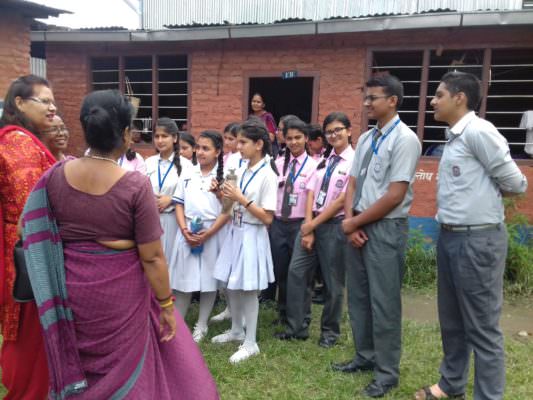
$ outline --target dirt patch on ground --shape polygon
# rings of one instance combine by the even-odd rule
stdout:
[[[533,339],[533,299],[523,299],[513,302],[504,302],[500,324],[505,334],[514,336],[521,332],[523,336],[520,337]],[[437,304],[436,295],[412,293],[413,292],[407,292],[403,294],[403,317],[415,321],[429,323],[438,323]],[[525,336],[523,332],[527,332],[529,336]]]

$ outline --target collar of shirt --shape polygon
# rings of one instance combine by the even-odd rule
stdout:
[[[160,153],[158,153],[158,162],[173,162],[175,153],[173,151],[168,159],[166,159],[162,158]]]
[[[338,155],[342,158],[340,159],[346,160],[348,161],[352,155],[353,151],[350,144],[348,144],[348,145],[344,151],[340,154]],[[337,155],[335,149],[334,149],[330,155],[329,159]]]
[[[375,128],[375,129],[380,131],[382,135],[386,134],[390,128],[394,125],[399,118],[398,114],[395,114],[383,127],[379,128],[379,127],[376,123]]]
[[[448,140],[452,140],[461,135],[466,127],[476,116],[475,111],[470,111],[461,118],[454,126],[450,128],[446,128],[445,134]]]
[[[194,172],[198,175],[202,177],[211,176],[216,176],[217,172],[218,164],[217,162],[214,167],[211,169],[207,175],[203,175],[200,167],[200,163],[195,166],[194,167]]]
[[[250,168],[249,165],[246,169],[246,171],[248,171],[252,173],[256,172],[264,163],[268,163],[267,164],[270,162],[270,158],[267,156],[257,162],[254,166]]]
[[[302,164],[307,156],[308,155],[306,151],[305,150],[302,154],[297,157],[295,157],[291,154],[289,162],[289,166],[293,161],[295,158],[297,161],[297,165],[302,165]]]

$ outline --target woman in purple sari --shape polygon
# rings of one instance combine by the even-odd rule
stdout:
[[[157,208],[148,179],[139,173],[125,171],[115,162],[125,152],[130,141],[130,125],[134,111],[128,100],[117,91],[106,90],[91,93],[84,99],[80,117],[86,140],[91,149],[84,157],[56,164],[38,183],[30,195],[23,214],[23,235],[26,259],[42,325],[50,373],[50,398],[61,399],[71,396],[77,399],[218,399],[216,385],[184,321],[174,309],[166,263],[160,240],[162,232]]]

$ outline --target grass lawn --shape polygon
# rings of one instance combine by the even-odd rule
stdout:
[[[332,372],[329,367],[332,361],[346,360],[353,356],[353,348],[351,334],[346,313],[342,328],[342,337],[340,343],[332,349],[322,349],[317,344],[319,335],[318,324],[321,306],[313,306],[313,317],[311,336],[308,341],[282,342],[271,337],[277,328],[270,326],[276,315],[272,308],[261,307],[258,337],[261,354],[236,366],[230,365],[228,359],[237,348],[237,344],[215,345],[206,340],[201,346],[207,362],[218,384],[222,399],[254,399],[296,400],[301,399],[362,399],[361,391],[372,378],[369,373],[353,375]],[[432,324],[422,324],[406,320],[404,326],[400,386],[388,395],[385,399],[411,399],[414,392],[422,385],[435,382],[438,378],[438,368],[441,355],[439,328]],[[533,400],[533,390],[531,384],[533,380],[533,340],[529,339],[522,341],[512,337],[506,337],[507,371],[507,384],[506,399],[515,400]],[[229,328],[229,321],[210,326],[209,338]],[[197,312],[197,305],[193,305],[187,319],[191,326]],[[0,386],[0,399],[6,393]],[[468,389],[468,399],[472,394],[471,384]]]

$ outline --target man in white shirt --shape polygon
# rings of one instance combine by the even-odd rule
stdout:
[[[441,378],[438,383],[421,389],[414,395],[417,400],[445,398],[463,399],[467,383],[470,354],[474,351],[474,399],[492,400],[503,399],[505,380],[503,337],[499,325],[503,295],[503,279],[508,241],[504,220],[503,196],[510,196],[525,192],[528,182],[511,157],[508,143],[491,123],[476,116],[474,111],[480,102],[481,93],[479,80],[473,75],[461,72],[449,72],[443,76],[431,104],[434,109],[434,120],[445,122],[450,126],[446,130],[447,142],[440,162],[437,198],[438,209],[436,218],[441,227],[437,248],[439,317],[444,355],[440,369]]]

